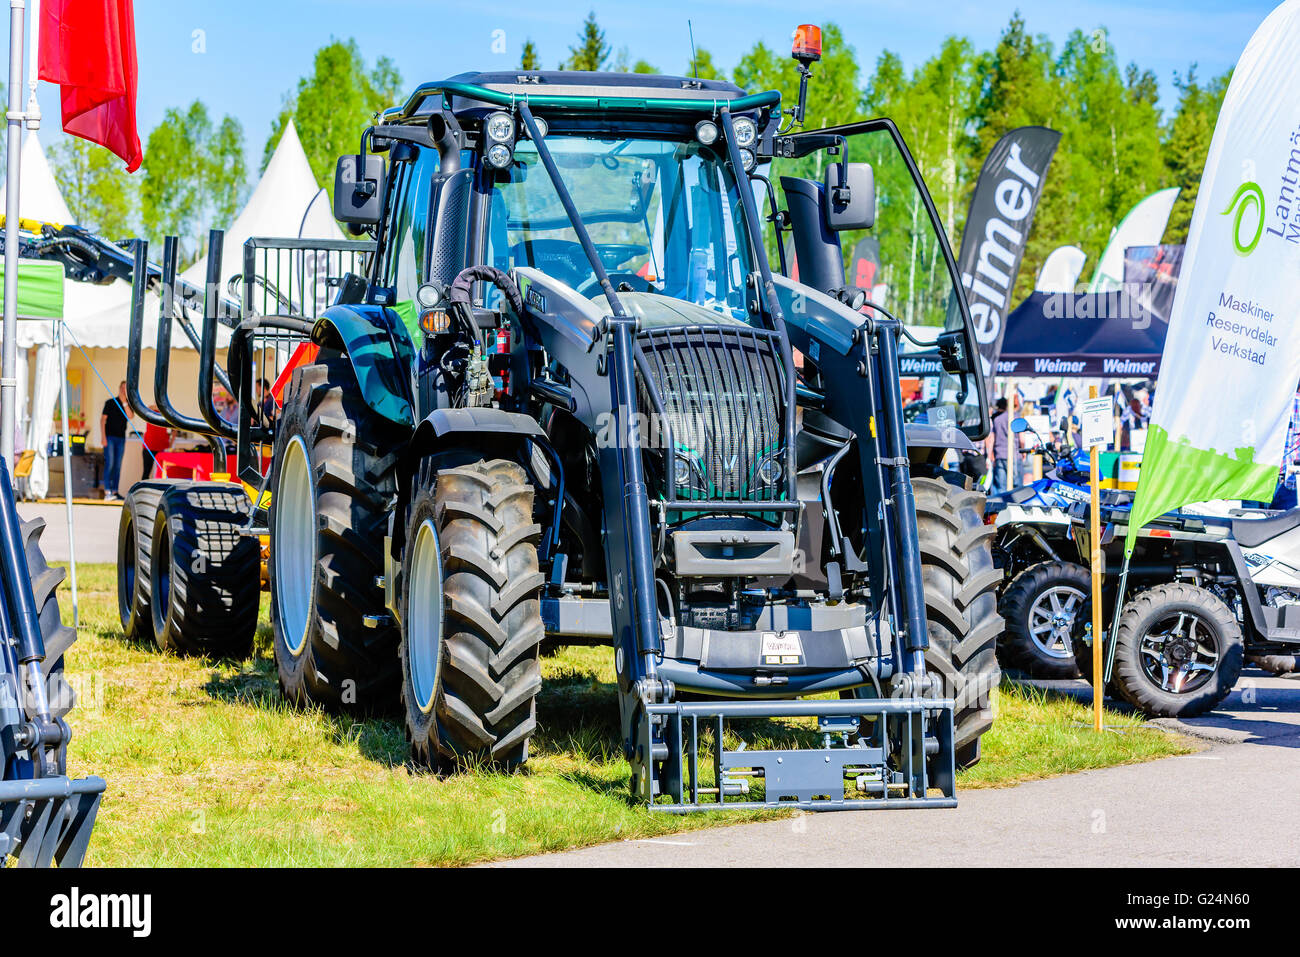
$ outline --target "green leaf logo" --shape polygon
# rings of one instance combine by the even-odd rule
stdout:
[[[1247,256],[1257,247],[1262,235],[1264,223],[1264,199],[1262,189],[1255,182],[1245,182],[1239,187],[1222,215],[1230,215],[1235,208],[1235,214],[1233,222],[1233,243],[1238,255]],[[1243,216],[1252,206],[1256,209],[1257,221],[1253,236],[1244,242],[1241,229]]]

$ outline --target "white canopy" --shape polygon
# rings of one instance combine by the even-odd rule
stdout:
[[[231,277],[243,275],[243,245],[251,237],[283,237],[338,240],[345,238],[333,217],[328,194],[318,187],[295,127],[290,119],[260,180],[242,211],[225,233],[220,282],[224,292]],[[182,273],[182,278],[200,285],[206,281],[207,261],[199,261]]]

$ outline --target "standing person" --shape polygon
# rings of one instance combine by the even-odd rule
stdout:
[[[127,404],[127,392],[126,381],[120,383],[117,397],[111,398],[104,404],[101,415],[100,426],[104,444],[104,463],[103,486],[105,500],[116,501],[122,498],[117,492],[129,418],[126,412]]]
[[[261,424],[267,428],[273,428],[277,410],[274,396],[271,392],[270,384],[267,379],[262,378],[258,380],[257,391],[257,400]]]
[[[989,495],[995,495],[1008,490],[1008,446],[1010,415],[1008,411],[1008,403],[1006,397],[1001,397],[996,400],[995,407],[996,411],[991,421],[991,430],[985,441],[985,453],[992,466]]]

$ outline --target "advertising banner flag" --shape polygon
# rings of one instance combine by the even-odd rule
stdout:
[[[1100,259],[1089,289],[1090,292],[1111,292],[1120,290],[1122,282],[1126,249],[1130,247],[1155,245],[1159,243],[1167,227],[1172,210],[1180,191],[1177,186],[1154,192],[1137,203],[1124,218],[1114,231]]]
[[[1166,321],[1170,315],[1183,258],[1184,246],[1176,243],[1152,246],[1137,246],[1126,249],[1124,253],[1124,291],[1138,300],[1146,310]]]
[[[1086,253],[1077,246],[1067,245],[1056,248],[1048,255],[1039,271],[1034,291],[1052,293],[1073,293],[1077,291],[1078,280],[1086,261]]]
[[[991,378],[1001,348],[1012,295],[1045,178],[1061,134],[1046,127],[1028,126],[1011,130],[996,143],[986,159],[973,192],[957,261],[974,323],[983,374]]]
[[[1152,419],[1125,547],[1130,553],[1137,530],[1150,519],[1184,504],[1215,499],[1272,500],[1275,491],[1292,404],[1300,374],[1300,99],[1300,0],[1288,0],[1271,13],[1250,40],[1232,76],[1208,154],[1173,303]]]

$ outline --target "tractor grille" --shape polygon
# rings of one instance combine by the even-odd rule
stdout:
[[[673,485],[678,499],[773,501],[785,498],[783,439],[785,380],[776,333],[738,326],[680,326],[640,332],[638,342],[642,358],[639,388],[642,412],[649,416],[660,415],[671,434],[671,450],[664,429],[652,429],[654,443],[661,451],[662,480]]]

